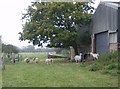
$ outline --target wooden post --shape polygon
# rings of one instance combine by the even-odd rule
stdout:
[[[73,61],[74,61],[75,53],[75,51],[73,47],[71,45],[70,47],[70,60]]]

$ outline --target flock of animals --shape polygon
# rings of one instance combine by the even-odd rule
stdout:
[[[95,53],[91,53],[93,52],[86,54],[84,54],[80,53],[79,55],[75,55],[74,59],[76,63],[79,63],[83,61],[87,61],[85,60],[88,59],[97,60],[99,56],[99,54]],[[33,63],[38,64],[40,61],[40,59],[36,57],[31,60],[31,59],[27,57],[22,61],[26,63],[35,62]],[[45,63],[48,64],[52,64],[54,60],[52,59],[54,58],[47,57],[49,58],[45,59]],[[3,61],[1,59],[0,64],[0,70],[2,67],[3,71],[5,69],[5,65]],[[10,60],[14,63],[19,62],[19,59],[15,58],[15,59]],[[88,58],[87,59],[87,57],[88,57]]]
[[[35,57],[31,60],[30,58],[26,57],[23,61],[26,63],[35,62],[33,63],[38,64],[40,61],[40,59],[36,57]],[[53,59],[51,58],[47,58],[45,61],[46,64],[50,64],[53,63]],[[19,62],[19,60],[17,59],[12,59],[11,61],[14,63]]]
[[[97,60],[99,56],[99,54],[93,53],[92,52],[88,54],[84,54],[80,53],[79,55],[75,55],[74,59],[76,63],[79,63],[87,60],[88,59]],[[25,63],[35,62],[33,63],[38,64],[40,61],[40,59],[36,57],[31,60],[30,58],[26,57],[24,60]],[[46,60],[45,58],[45,63],[48,64],[54,63],[52,62],[54,61],[53,58],[49,58],[49,56]],[[10,60],[14,62],[12,63],[19,62],[19,60],[17,59],[13,59],[15,60]],[[88,57],[90,58],[87,58]]]
[[[33,60],[32,60],[27,57],[27,58],[24,59],[24,62],[27,63],[31,62],[32,61],[36,64],[38,64],[40,61],[40,59],[36,57],[37,58],[33,58]],[[53,63],[53,59],[51,58],[47,58],[46,60],[45,58],[45,63],[48,64],[49,64]]]
[[[80,63],[80,62],[88,60],[86,59],[97,60],[99,56],[99,54],[90,52],[91,53],[85,54],[80,53],[79,55],[75,55],[74,60],[75,58],[76,63]]]

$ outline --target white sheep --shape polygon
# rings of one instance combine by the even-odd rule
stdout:
[[[39,58],[35,58],[34,61],[36,64],[39,62]]]
[[[24,62],[29,63],[30,62],[29,58],[25,58],[24,61]]]
[[[97,60],[99,56],[99,54],[90,52],[90,54],[94,57],[92,58]]]
[[[53,61],[53,59],[51,57],[50,59],[46,59],[45,61],[47,64],[51,64]]]
[[[81,55],[76,55],[74,58],[77,64],[78,63],[81,61],[82,61],[82,53],[79,54]]]

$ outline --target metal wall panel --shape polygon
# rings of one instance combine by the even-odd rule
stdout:
[[[118,9],[118,43],[120,43],[120,6]]]
[[[115,33],[109,33],[109,43],[117,43],[117,32],[113,32]]]
[[[93,17],[93,31],[92,29],[93,33],[94,34],[106,31],[110,30],[111,31],[116,31],[118,28],[118,23],[117,25],[118,21],[117,18],[118,20],[117,16],[118,12],[117,14],[117,9],[115,8],[110,7],[112,6],[106,5],[108,3],[105,4],[103,3],[99,5]]]
[[[120,51],[120,6],[118,9],[118,33],[117,37],[118,47],[118,51]]]
[[[102,32],[104,33],[96,34],[96,52],[100,54],[100,55],[105,53],[109,51],[109,45],[108,40],[109,42],[108,37],[108,32]]]
[[[116,9],[109,7],[108,10],[109,11],[108,14],[107,19],[108,17],[108,27],[109,29],[108,30],[112,31],[116,31],[118,29],[117,24],[118,26],[117,22],[118,24],[117,19],[117,9]]]

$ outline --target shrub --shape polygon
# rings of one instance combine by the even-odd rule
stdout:
[[[113,76],[117,76],[118,74],[118,70],[109,70],[105,69],[100,72],[103,74],[109,74]]]
[[[104,68],[111,70],[115,68],[118,68],[118,65],[114,63],[110,64]]]
[[[107,53],[101,56],[100,57],[98,61],[99,62],[118,62],[118,52],[113,52],[115,53]]]
[[[90,71],[96,71],[101,69],[101,66],[99,64],[95,63],[89,66],[89,68]]]
[[[109,71],[106,69],[105,69],[100,72],[103,74],[109,74]]]
[[[86,67],[88,65],[86,64],[80,64],[80,67]]]

